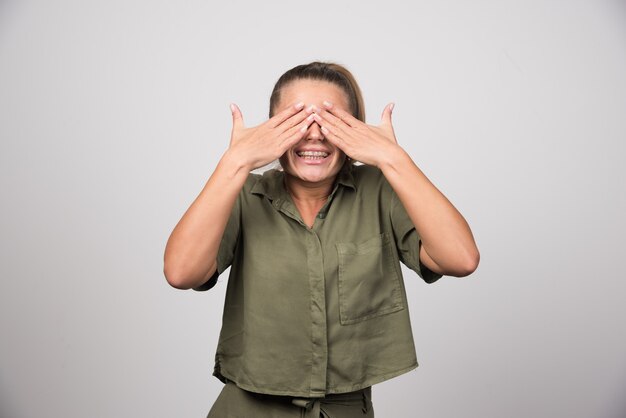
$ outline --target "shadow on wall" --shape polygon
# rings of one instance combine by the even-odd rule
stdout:
[[[1,392],[0,390],[0,417],[12,417],[19,418],[19,416],[10,404],[9,400],[4,398],[6,397],[1,395],[6,392],[2,390]],[[0,2],[0,11],[1,9],[2,4]]]
[[[608,413],[605,415],[609,418],[622,418],[626,417],[626,397],[624,397],[624,393],[626,393],[626,370],[624,370],[621,384],[614,388],[613,393],[612,400],[611,404],[607,406]],[[624,7],[624,11],[626,11],[626,7]]]
[[[5,39],[4,32],[9,30],[9,23],[11,22],[11,18],[17,13],[16,11],[18,3],[18,0],[0,0],[0,42]]]

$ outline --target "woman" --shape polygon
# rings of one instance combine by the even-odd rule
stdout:
[[[176,288],[206,290],[215,285],[218,275],[231,265],[214,373],[225,384],[208,417],[373,417],[370,386],[417,368],[406,295],[399,262],[404,263],[430,284],[444,275],[463,277],[475,271],[480,256],[467,222],[441,192],[431,183],[396,141],[391,120],[393,103],[385,107],[379,126],[366,125],[360,89],[350,72],[338,64],[314,62],[289,69],[277,82],[270,99],[270,119],[257,127],[245,128],[240,108],[232,104],[233,127],[230,144],[204,188],[174,229],[166,245],[164,272],[169,283]],[[255,176],[249,172],[278,159],[283,168]]]

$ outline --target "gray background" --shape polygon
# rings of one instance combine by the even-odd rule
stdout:
[[[265,120],[271,86],[284,70],[318,58],[347,64],[362,85],[370,124],[378,123],[380,112],[389,101],[397,102],[394,117],[397,138],[421,168],[464,214],[474,231],[482,256],[480,268],[467,279],[448,278],[428,286],[406,269],[405,274],[420,368],[373,387],[377,417],[587,417],[616,418],[626,416],[626,287],[623,270],[626,196],[624,192],[626,121],[626,7],[619,1],[317,1],[231,2],[140,0],[82,1],[20,1],[0,0],[0,163],[2,200],[0,222],[0,413],[3,418],[60,417],[204,417],[223,385],[211,375],[222,312],[227,276],[209,293],[176,290],[167,286],[162,273],[163,248],[172,229],[202,187],[228,144],[231,122],[228,103],[239,103],[248,126]]]

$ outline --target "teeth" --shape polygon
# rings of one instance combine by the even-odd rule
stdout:
[[[297,153],[299,156],[304,157],[320,157],[324,158],[328,156],[328,152],[318,151],[302,151]]]

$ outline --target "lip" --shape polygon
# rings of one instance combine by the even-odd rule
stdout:
[[[294,150],[295,153],[302,152],[324,152],[330,155],[332,152],[332,151],[325,148],[319,147],[302,147],[304,148],[299,148]]]
[[[316,147],[308,147],[304,148],[301,148],[294,150],[294,154],[295,160],[303,164],[308,165],[320,165],[325,164],[330,161],[330,159],[332,152],[324,148]],[[325,158],[313,159],[309,159],[301,157],[297,154],[300,152],[306,152],[304,151],[315,152],[324,152],[328,154]]]

